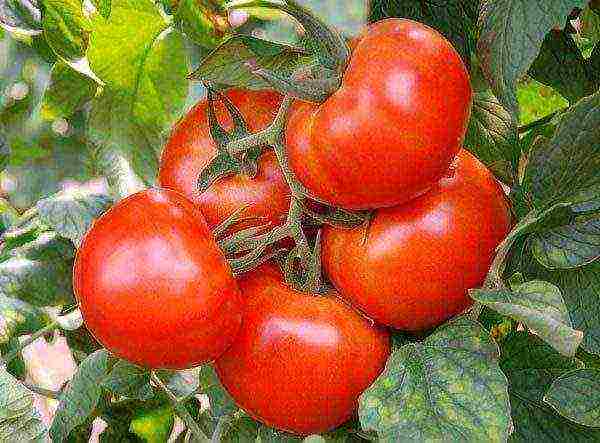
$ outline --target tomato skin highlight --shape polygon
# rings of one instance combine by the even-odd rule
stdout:
[[[332,293],[325,296],[317,296],[293,290],[285,284],[280,271],[272,265],[266,265],[238,280],[247,304],[247,308],[239,336],[225,354],[215,362],[215,368],[221,382],[239,406],[255,418],[270,426],[301,435],[316,434],[336,427],[349,419],[356,410],[358,397],[382,372],[390,352],[390,340],[388,332],[373,324],[344,303]]]
[[[194,107],[175,127],[161,155],[158,181],[161,187],[178,191],[196,203],[203,213],[210,227],[214,228],[242,206],[248,205],[242,217],[255,219],[236,224],[230,233],[243,229],[270,223],[277,225],[285,221],[290,201],[290,191],[280,169],[273,150],[266,150],[259,159],[257,177],[251,177],[241,174],[225,177],[219,180],[203,193],[197,191],[197,181],[201,172],[217,154],[216,146],[210,134],[207,116],[208,104],[207,100],[203,100]],[[254,132],[264,129],[272,122],[282,101],[281,95],[272,91],[251,91],[232,89],[225,93],[243,114],[250,130]],[[215,104],[217,119],[228,130],[232,128],[232,121],[223,104],[217,101]]]
[[[405,19],[387,19],[371,25],[357,40],[340,89],[320,105],[296,101],[291,109],[286,132],[286,140],[289,163],[296,176],[314,196],[334,206],[355,210],[394,206],[421,195],[437,182],[460,149],[466,132],[472,105],[472,92],[468,72],[458,53],[442,35],[423,24]]]
[[[193,367],[216,358],[231,344],[241,324],[244,303],[236,282],[202,215],[192,202],[174,191],[151,189],[133,195],[119,202],[96,221],[85,237],[77,253],[74,269],[74,290],[88,329],[103,346],[116,355],[144,367],[178,369]]]
[[[404,205],[376,211],[369,227],[350,230],[327,227],[323,230],[322,258],[325,271],[344,298],[378,322],[404,331],[422,331],[438,325],[467,308],[472,302],[467,293],[468,289],[478,287],[484,280],[495,253],[495,249],[508,233],[511,226],[510,210],[504,194],[492,174],[471,154],[463,149],[446,176],[430,192]]]

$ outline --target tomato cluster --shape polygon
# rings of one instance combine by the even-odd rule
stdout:
[[[234,234],[245,228],[285,223],[292,194],[273,151],[263,151],[255,177],[241,172],[218,181],[203,193],[196,190],[197,179],[219,150],[211,136],[208,101],[201,102],[176,126],[162,154],[159,177],[160,189],[147,190],[121,201],[95,223],[78,251],[74,274],[75,290],[88,328],[101,343],[117,355],[149,368],[186,368],[214,360],[218,377],[236,402],[254,418],[281,429],[304,435],[329,430],[349,419],[356,411],[359,395],[381,374],[390,353],[390,328],[413,332],[425,331],[464,311],[471,303],[466,291],[483,283],[496,248],[511,227],[510,209],[499,185],[488,170],[462,146],[471,108],[472,94],[467,70],[451,44],[435,30],[410,20],[390,19],[371,25],[355,43],[340,89],[321,105],[298,101],[292,105],[283,138],[290,170],[306,191],[309,205],[324,204],[347,210],[372,210],[367,222],[352,229],[333,226],[323,227],[321,257],[324,273],[333,285],[318,295],[298,290],[289,283],[273,261],[235,279],[222,251],[210,231],[240,207],[247,207],[244,218],[228,230]],[[263,130],[274,118],[283,98],[274,92],[231,90],[225,96],[238,108],[252,131]],[[224,106],[217,103],[216,117],[226,129],[233,124]]]

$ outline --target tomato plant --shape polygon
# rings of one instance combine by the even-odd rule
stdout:
[[[133,195],[123,200],[98,219],[83,240],[76,257],[74,269],[74,288],[86,325],[99,342],[115,354],[140,365],[152,368],[183,368],[195,366],[218,357],[233,341],[241,323],[243,304],[237,285],[200,212],[184,197],[172,191],[162,190],[147,190]]]
[[[247,307],[241,332],[233,345],[215,364],[220,381],[238,404],[251,415],[263,422],[280,429],[306,435],[328,431],[345,422],[352,416],[357,406],[358,397],[377,377],[383,369],[390,352],[389,334],[358,314],[340,300],[335,292],[320,296],[298,292],[286,285],[280,272],[273,266],[264,266],[239,279],[239,283]]]
[[[326,227],[323,236],[323,263],[326,272],[342,295],[368,315],[381,323],[403,330],[420,331],[436,326],[466,309],[472,302],[466,291],[482,284],[492,262],[496,248],[509,232],[511,224],[510,210],[504,193],[492,174],[471,154],[462,149],[454,163],[435,187],[426,194],[406,204],[376,211],[367,226],[351,230]]]
[[[244,212],[244,217],[248,221],[239,223],[235,226],[236,230],[269,223],[276,225],[284,221],[289,205],[289,190],[281,172],[274,153],[270,151],[263,153],[258,160],[256,175],[252,176],[241,171],[232,175],[221,178],[204,192],[199,192],[197,184],[199,174],[217,154],[214,140],[211,136],[208,118],[208,101],[201,101],[175,127],[162,153],[158,179],[161,186],[181,192],[196,203],[204,215],[210,227],[216,227],[241,207],[248,207]],[[273,119],[281,102],[281,96],[271,91],[258,91],[230,90],[226,94],[233,104],[238,107],[244,116],[248,127],[253,131],[264,129]],[[217,117],[227,128],[232,126],[231,118],[227,113],[224,105],[219,103],[216,110]]]
[[[287,151],[291,167],[298,178],[314,196],[332,205],[352,209],[365,209],[392,206],[405,202],[427,191],[442,176],[459,149],[464,138],[471,109],[472,93],[467,70],[456,50],[440,33],[424,25],[410,20],[389,19],[371,25],[356,41],[339,89],[322,104],[297,103],[291,110],[286,135]]]

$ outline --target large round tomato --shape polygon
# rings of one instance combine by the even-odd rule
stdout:
[[[340,89],[320,105],[297,102],[291,109],[286,132],[287,151],[290,165],[297,177],[315,197],[332,205],[349,209],[365,209],[394,206],[424,193],[441,177],[460,148],[466,131],[472,104],[472,92],[467,71],[459,55],[443,36],[425,25],[407,19],[389,19],[374,24],[357,40]]]
[[[242,206],[247,206],[242,218],[252,218],[236,225],[234,230],[260,225],[271,222],[276,225],[284,221],[289,208],[290,192],[280,169],[275,155],[272,150],[265,151],[259,159],[257,176],[252,177],[242,174],[238,174],[220,179],[205,192],[199,193],[197,189],[197,181],[200,173],[217,154],[215,144],[210,134],[207,116],[208,102],[203,100],[191,110],[175,127],[161,157],[159,173],[159,182],[162,187],[179,191],[196,203],[203,213],[210,227],[213,228]],[[234,89],[225,93],[242,113],[251,131],[258,131],[268,126],[274,119],[282,99],[279,94],[269,91],[249,91]],[[231,129],[232,121],[224,105],[218,101],[215,105],[217,118],[225,128]]]
[[[116,355],[140,365],[152,368],[188,368],[215,359],[231,344],[241,324],[243,303],[238,286],[201,213],[188,199],[173,191],[152,189],[135,194],[121,201],[96,221],[85,237],[77,254],[74,269],[74,289],[87,327],[99,342]]]
[[[376,321],[402,330],[415,331],[428,329],[461,312],[471,304],[467,291],[481,284],[490,266],[496,247],[509,231],[511,223],[510,211],[502,190],[490,172],[472,155],[463,149],[444,178],[428,193],[404,205],[377,210],[369,226],[352,230],[325,228],[323,235],[323,264],[328,275],[342,295]]]
[[[375,326],[337,298],[335,293],[319,296],[295,291],[284,283],[280,271],[269,264],[241,278],[239,282],[247,307],[240,334],[229,350],[214,363],[220,380],[239,406],[255,418],[273,427],[300,434],[319,433],[335,427],[350,418],[356,409],[358,396],[373,382],[383,369],[390,351],[390,340],[387,332]]]

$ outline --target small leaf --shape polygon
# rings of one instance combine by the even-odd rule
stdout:
[[[24,34],[35,35],[42,32],[41,17],[41,13],[38,0],[0,0],[0,27],[5,28],[10,31],[14,30]]]
[[[200,65],[188,78],[212,83],[219,85],[252,89],[268,89],[272,86],[260,77],[252,73],[251,65],[277,72],[283,77],[291,77],[292,73],[306,60],[306,54],[300,49],[290,46],[267,41],[244,35],[238,35],[227,40],[201,61]]]
[[[11,251],[8,259],[0,263],[0,293],[5,296],[22,300],[33,305],[41,307],[62,305],[74,301],[71,282],[72,278],[72,264],[74,253],[74,248],[69,242],[52,233],[43,233],[34,241]]]
[[[596,428],[600,428],[600,370],[596,369],[582,369],[566,374],[555,380],[543,400],[550,405],[563,416],[568,418],[574,422],[586,426]]]
[[[509,389],[514,431],[508,440],[513,443],[548,442],[589,442],[598,440],[600,432],[579,426],[561,417],[557,414],[543,402],[543,396],[555,378],[569,371],[583,367],[582,363],[575,359],[562,356],[557,353],[548,345],[539,338],[524,331],[511,334],[502,344],[501,366],[503,371],[509,379]]]
[[[562,354],[570,356],[574,355],[583,338],[583,333],[573,329],[565,303],[558,288],[550,283],[539,281],[531,281],[515,287],[513,291],[507,290],[470,290],[471,297],[489,308],[523,323],[536,332],[540,337],[551,345]]]
[[[0,344],[7,344],[11,338],[33,333],[47,325],[49,321],[49,317],[40,309],[22,301],[4,296],[0,293]]]
[[[486,331],[478,324],[464,318],[460,318],[439,329],[422,343],[411,343],[393,352],[383,373],[368,390],[361,395],[359,402],[359,417],[364,430],[376,430],[381,442],[412,441],[507,441],[510,425],[510,410],[508,401],[507,382],[498,365],[498,349]]]
[[[98,404],[101,393],[101,385],[98,381],[104,378],[108,370],[108,351],[100,350],[92,354],[82,362],[73,378],[67,386],[62,396],[52,424],[49,431],[53,443],[59,443],[65,441],[73,429],[86,422]]]
[[[85,234],[91,226],[94,220],[100,216],[111,204],[111,199],[106,195],[80,191],[80,190],[60,192],[50,197],[38,201],[37,206],[38,212],[42,221],[61,236],[70,239],[77,246],[79,246]]]
[[[41,418],[37,410],[33,404],[34,399],[32,393],[25,388],[19,381],[6,372],[4,368],[0,366],[0,441],[7,442],[37,442],[41,443],[46,441],[46,430]]]
[[[588,218],[577,221],[571,224],[555,228],[533,235],[531,239],[532,253],[540,263],[549,269],[571,269],[586,265],[600,258],[600,213]]]
[[[89,20],[83,15],[83,6],[81,0],[42,0],[43,10],[42,19],[45,37],[51,48],[60,56],[68,60],[72,60],[82,58],[85,54],[88,42],[88,34],[90,27]]]
[[[553,88],[571,103],[574,103],[583,97],[594,93],[598,88],[596,76],[587,62],[571,36],[563,31],[551,31],[546,36],[539,55],[531,67],[529,74],[538,81]]]
[[[41,110],[42,117],[47,120],[54,120],[58,118],[69,118],[87,102],[93,98],[96,93],[98,86],[93,80],[75,70],[65,63],[59,60],[53,67],[50,76],[50,81],[42,99]]]
[[[130,431],[139,437],[144,441],[148,443],[160,443],[168,441],[174,426],[174,416],[172,408],[169,404],[156,408],[146,408],[137,412],[130,423]]]
[[[119,360],[113,367],[107,376],[102,382],[102,386],[114,394],[131,399],[147,400],[151,398],[154,394],[153,388],[150,384],[150,371],[123,360]]]
[[[555,134],[548,144],[541,144],[531,153],[525,173],[525,183],[528,189],[532,194],[534,205],[538,208],[546,208],[556,203],[563,202],[574,204],[589,200],[592,196],[585,194],[590,188],[600,190],[600,135],[600,92],[581,100],[562,116]]]
[[[520,154],[520,149],[517,128],[510,115],[490,91],[475,92],[471,118],[465,141],[465,147],[495,172],[502,179],[510,178],[514,175]]]
[[[516,92],[516,83],[524,76],[537,55],[547,32],[557,25],[562,25],[573,8],[577,7],[584,8],[588,0],[497,0],[482,2],[479,20],[480,28],[480,36],[477,50],[482,69],[492,87],[494,93],[516,120],[519,113]]]

